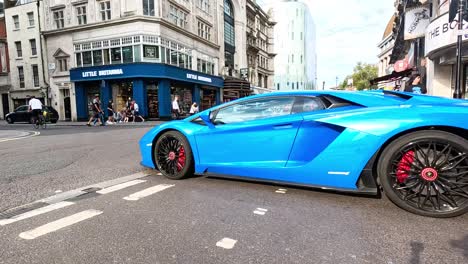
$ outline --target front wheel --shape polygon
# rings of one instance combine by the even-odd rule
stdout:
[[[7,117],[6,120],[8,124],[13,124],[14,122],[11,117]]]
[[[167,178],[176,180],[185,178],[194,174],[194,162],[192,150],[188,141],[181,133],[174,131],[169,131],[162,134],[157,140],[155,146],[153,155],[156,166],[161,173]]]
[[[400,207],[410,212],[423,216],[443,218],[458,216],[468,212],[468,140],[448,132],[428,130],[408,134],[394,141],[385,148],[379,160],[377,172],[385,194],[393,202]]]

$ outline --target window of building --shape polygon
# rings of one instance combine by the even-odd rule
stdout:
[[[291,57],[291,63],[294,63],[294,54],[292,54]]]
[[[180,27],[185,28],[187,27],[187,13],[181,9],[171,4],[170,7],[169,20],[174,24]]]
[[[111,18],[111,5],[110,1],[102,1],[101,3],[100,1],[100,6],[101,20],[103,21],[110,20]]]
[[[15,42],[15,44],[17,53],[17,57],[20,58],[22,58],[22,46],[20,41],[19,41]]]
[[[102,50],[94,50],[93,53],[93,65],[96,66],[102,65],[103,63]]]
[[[300,32],[300,40],[303,40],[303,32]]]
[[[228,75],[232,76],[235,62],[234,60],[235,48],[235,36],[234,19],[234,15],[231,0],[224,0],[224,35],[225,57],[225,65],[228,69]]]
[[[13,16],[14,28],[15,29],[19,29],[20,27],[19,17],[20,16],[17,15]]]
[[[121,48],[112,48],[111,51],[111,62],[112,64],[116,64],[121,63]]]
[[[199,21],[198,22],[198,36],[199,36],[207,40],[211,40],[211,26],[210,26],[203,22]]]
[[[32,56],[36,56],[37,55],[36,40],[34,39],[30,39],[29,42],[30,42],[31,50],[31,54]]]
[[[94,65],[92,63],[92,53],[91,51],[87,51],[82,53],[82,59],[83,67],[86,67]]]
[[[301,65],[303,62],[303,55],[301,55],[300,59],[301,61]]]
[[[33,85],[34,87],[38,87],[40,86],[39,81],[39,76],[38,65],[32,65],[33,77]]]
[[[77,6],[76,8],[77,20],[79,25],[83,25],[87,24],[87,13],[86,6],[84,5],[80,6]]]
[[[33,12],[29,12],[27,13],[29,24],[29,26],[35,26],[34,12],[33,14]]]
[[[210,0],[197,0],[196,2],[196,6],[203,11],[209,14],[210,12]]]
[[[154,0],[143,0],[143,14],[147,16],[155,16],[155,11]]]
[[[58,10],[60,11],[56,11],[52,14],[54,14],[54,19],[55,25],[57,29],[60,29],[64,27],[64,15],[63,10]]]
[[[58,70],[61,72],[69,71],[68,70],[68,62],[66,58],[61,58],[57,59]]]
[[[20,84],[20,88],[24,88],[25,87],[24,76],[24,71],[23,66],[18,66],[18,75]]]
[[[132,63],[133,61],[133,47],[131,46],[125,46],[127,47],[122,47],[122,51],[123,63]]]
[[[144,45],[143,48],[144,52],[143,53],[144,58],[153,59],[159,59],[160,57],[159,50],[159,46],[148,45]]]

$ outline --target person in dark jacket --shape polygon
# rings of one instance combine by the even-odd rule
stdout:
[[[417,94],[426,94],[427,92],[427,90],[425,86],[421,81],[421,75],[419,74],[414,74],[411,78],[408,85],[405,88],[405,92],[409,92]]]

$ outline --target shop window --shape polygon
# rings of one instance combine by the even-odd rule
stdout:
[[[201,89],[201,105],[200,110],[205,110],[212,107],[216,105],[216,92],[215,90],[207,89]]]
[[[116,83],[112,84],[112,86],[113,90],[117,90],[116,104],[117,110],[121,110],[127,107],[129,100],[133,99],[133,83],[131,82],[118,82],[120,83]]]
[[[186,55],[182,53],[179,53],[179,67],[186,68]]]
[[[121,63],[121,49],[120,47],[118,48],[112,48],[111,51],[111,63],[113,64],[117,64]]]
[[[158,104],[159,106],[158,93],[158,89],[157,82],[153,82],[152,81],[148,82],[146,87],[147,93],[148,113],[148,117],[151,118],[155,118],[159,117],[159,109]]]
[[[91,51],[85,51],[87,52],[83,52],[82,55],[83,63],[83,67],[92,66],[92,55]]]
[[[171,65],[179,66],[178,65],[178,52],[173,50],[169,51],[171,52]]]
[[[144,50],[144,58],[151,59],[159,59],[160,56],[159,51],[160,46],[145,45],[143,46]]]
[[[139,45],[137,46],[133,46],[134,54],[134,62],[140,62],[142,61],[141,56],[141,49]]]
[[[126,63],[132,63],[133,61],[133,51],[132,46],[128,46],[126,47],[122,47],[123,62]]]
[[[96,50],[94,51],[93,52],[93,57],[94,65],[97,66],[101,65],[103,64],[102,51],[103,50]]]
[[[78,67],[82,67],[82,64],[81,53],[77,53],[76,56],[76,66]]]
[[[103,52],[103,60],[105,65],[106,65],[110,64],[110,60],[109,49],[104,49]]]

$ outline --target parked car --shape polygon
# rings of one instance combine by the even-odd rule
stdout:
[[[183,120],[170,122],[157,126],[140,139],[140,147],[143,165],[158,170],[169,179],[182,179],[193,174],[270,182],[287,185],[307,186],[347,192],[379,195],[382,189],[388,198],[403,209],[416,214],[433,217],[454,217],[468,212],[468,111],[468,101],[388,91],[348,92],[326,91],[270,93],[240,99],[207,110]]]
[[[29,111],[29,106],[27,105],[22,105],[17,108],[12,112],[8,113],[5,118],[8,123],[11,124],[15,123],[20,122],[32,123],[32,112]],[[43,106],[43,111],[47,111],[47,121],[52,123],[56,123],[58,121],[59,117],[58,113],[53,107],[49,106]]]

